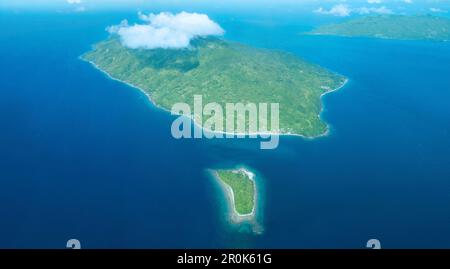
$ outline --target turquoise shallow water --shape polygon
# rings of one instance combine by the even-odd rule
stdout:
[[[325,110],[322,116],[332,127],[330,136],[311,141],[293,137],[283,137],[277,150],[261,151],[257,140],[174,140],[169,133],[172,116],[153,107],[142,93],[107,77],[77,58],[92,44],[107,37],[104,27],[135,16],[135,12],[121,13],[52,14],[46,13],[1,13],[0,24],[10,26],[0,33],[0,214],[0,247],[41,247],[64,248],[68,238],[78,238],[84,247],[128,247],[132,248],[187,247],[363,248],[369,238],[378,238],[384,247],[450,247],[450,162],[448,157],[450,149],[450,65],[450,43],[444,43],[307,36],[299,34],[319,22],[309,16],[253,15],[242,12],[232,15],[215,10],[207,13],[227,31],[226,38],[259,47],[285,50],[347,76],[350,81],[346,87],[323,98]],[[223,200],[205,173],[206,168],[242,165],[255,169],[263,178],[263,234],[257,236],[228,228],[223,218]]]

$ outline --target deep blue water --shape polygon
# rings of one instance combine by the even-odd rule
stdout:
[[[450,247],[450,44],[446,43],[304,36],[299,33],[311,28],[316,21],[309,16],[265,17],[209,13],[227,32],[226,38],[261,47],[286,50],[349,77],[350,82],[343,90],[324,96],[325,110],[322,116],[333,128],[330,136],[311,141],[293,137],[283,137],[277,150],[261,151],[257,140],[174,140],[169,132],[172,116],[153,107],[142,93],[107,77],[77,57],[106,36],[105,27],[126,18],[132,19],[136,13],[108,13],[62,14],[0,11],[0,18],[0,68],[0,248],[64,248],[68,238],[78,238],[84,248],[160,248],[190,247],[203,248],[228,247],[286,248],[364,248],[367,239],[378,238],[384,248]],[[264,233],[258,236],[230,230],[221,210],[222,198],[204,171],[207,167],[247,165],[262,174],[264,189],[263,219]]]

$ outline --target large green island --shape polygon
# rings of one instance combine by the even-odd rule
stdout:
[[[365,37],[389,39],[408,40],[421,40],[450,41],[450,19],[441,17],[426,15],[416,16],[394,15],[381,15],[377,16],[371,16],[352,19],[341,23],[325,25],[318,27],[308,34],[325,35],[331,35],[351,37]]]
[[[169,111],[174,104],[182,102],[193,106],[194,95],[201,95],[204,103],[215,102],[224,107],[226,103],[279,103],[279,129],[271,133],[316,137],[326,133],[329,127],[319,117],[322,109],[321,96],[343,86],[346,82],[346,78],[319,66],[307,62],[290,53],[256,48],[212,37],[198,38],[192,40],[190,46],[184,49],[129,49],[122,45],[119,37],[112,35],[110,38],[93,46],[93,50],[84,54],[81,58],[93,64],[113,78],[122,81],[140,89],[146,93],[155,105]]]

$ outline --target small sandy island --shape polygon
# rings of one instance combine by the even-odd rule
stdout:
[[[257,222],[256,214],[258,206],[258,190],[255,178],[255,173],[251,172],[248,168],[241,168],[222,170],[211,170],[211,173],[216,180],[226,196],[226,200],[229,208],[229,219],[234,224],[248,223],[252,225],[253,232],[257,233],[261,233],[263,229]]]

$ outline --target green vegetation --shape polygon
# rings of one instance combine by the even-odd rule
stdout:
[[[275,132],[297,134],[309,137],[313,137],[323,134],[327,129],[326,124],[320,120],[319,115],[322,106],[320,96],[325,93],[343,85],[345,78],[318,66],[306,62],[289,53],[254,48],[240,44],[215,38],[199,38],[191,42],[191,46],[186,49],[159,49],[149,50],[124,48],[116,36],[95,45],[93,50],[83,55],[82,58],[93,63],[113,77],[138,87],[148,93],[154,102],[159,106],[168,110],[176,103],[183,102],[193,106],[194,95],[202,95],[204,104],[215,102],[225,107],[225,103],[279,103],[280,108],[279,117],[280,129]]]
[[[241,170],[218,170],[217,174],[220,180],[224,182],[226,185],[230,186],[233,192],[234,196],[234,202],[237,213],[243,215],[252,213],[255,203],[255,189],[254,182],[244,170],[240,169]]]
[[[341,23],[322,26],[312,31],[311,34],[332,35],[354,37],[367,37],[404,40],[423,40],[446,41],[450,40],[450,19],[432,16],[412,16],[390,15],[385,15],[381,16],[371,16],[354,19]]]

